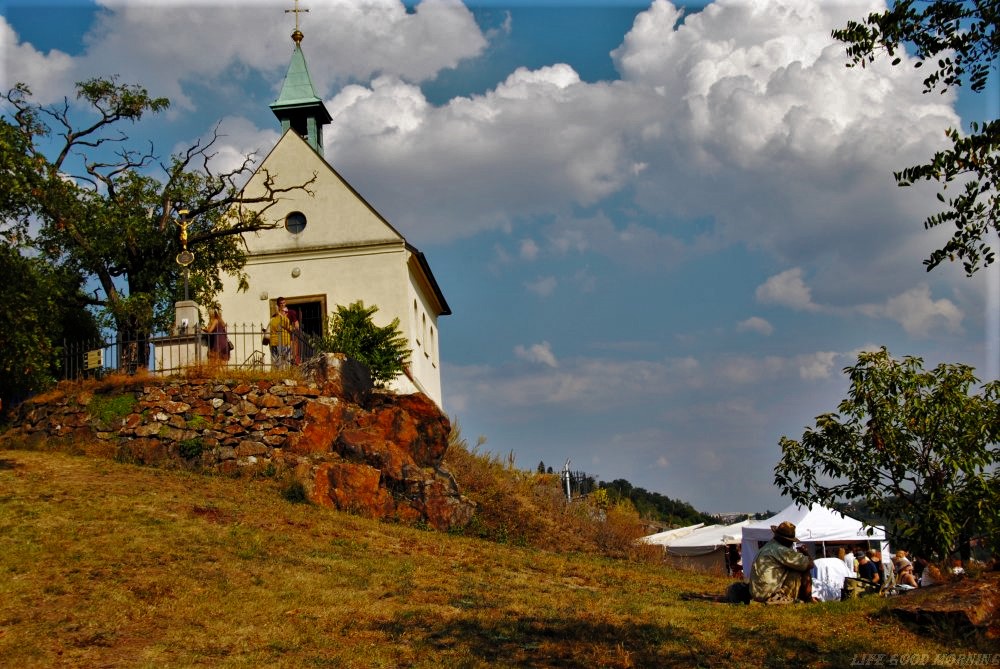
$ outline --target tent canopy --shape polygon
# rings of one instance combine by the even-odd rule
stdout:
[[[760,545],[772,539],[771,526],[786,521],[792,522],[796,527],[796,535],[800,543],[817,544],[830,542],[837,543],[846,542],[864,544],[870,542],[877,543],[884,552],[888,550],[883,527],[866,525],[860,521],[823,506],[816,504],[804,508],[793,504],[770,518],[762,521],[753,521],[742,528],[742,560],[747,574]]]
[[[739,544],[742,539],[741,529],[751,521],[743,521],[730,525],[712,525],[700,528],[680,538],[667,542],[666,547],[668,553],[675,555],[698,555],[711,552],[720,547],[733,544]]]
[[[666,545],[671,541],[685,536],[703,527],[705,523],[699,523],[693,525],[669,530],[642,537],[638,541],[645,543],[657,545]]]

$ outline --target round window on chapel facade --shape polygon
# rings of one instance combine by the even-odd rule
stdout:
[[[285,221],[285,226],[288,231],[294,234],[297,234],[303,231],[306,225],[306,218],[303,213],[296,211],[287,215]]]

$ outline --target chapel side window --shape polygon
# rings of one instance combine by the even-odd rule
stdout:
[[[417,329],[418,315],[418,309],[417,302],[415,299],[413,302],[413,321],[414,339],[416,343],[417,348],[419,348],[421,343],[421,339],[419,330]]]
[[[432,365],[436,365],[437,363],[436,353],[437,351],[435,343],[434,334],[434,329],[431,325],[429,336],[430,336],[429,343],[429,350],[431,355],[431,359]]]

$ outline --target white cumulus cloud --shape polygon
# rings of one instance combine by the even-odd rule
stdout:
[[[558,281],[554,276],[539,277],[535,280],[524,284],[529,291],[541,297],[548,297],[552,295],[557,287]]]
[[[898,322],[908,334],[918,337],[928,337],[935,331],[960,332],[963,316],[960,309],[951,301],[945,298],[934,300],[929,287],[926,283],[912,289],[889,298],[885,303],[864,305],[859,308],[862,313],[872,317],[889,319]]]
[[[796,361],[801,378],[805,380],[812,380],[829,378],[834,372],[834,365],[838,357],[837,352],[817,352],[810,355],[800,356]]]
[[[540,363],[552,368],[558,367],[558,363],[554,355],[551,350],[550,342],[544,341],[543,342],[526,347],[519,345],[514,350],[516,357],[527,361]]]
[[[539,252],[539,248],[536,242],[531,239],[525,239],[521,241],[519,249],[519,255],[521,259],[529,261],[534,260],[538,257]]]
[[[290,37],[295,22],[282,6],[266,0],[214,0],[210,3],[192,3],[186,0],[99,0],[103,10],[85,39],[85,52],[69,60],[57,53],[43,54],[18,47],[17,59],[9,58],[14,37],[2,34],[10,76],[31,76],[40,99],[50,103],[68,93],[67,84],[95,76],[121,75],[123,82],[140,82],[156,95],[167,95],[179,110],[195,110],[198,102],[186,86],[191,82],[241,88],[248,68],[266,71],[278,87],[294,46]],[[302,47],[310,64],[310,74],[321,95],[329,92],[334,83],[383,75],[416,82],[434,78],[442,70],[456,67],[462,60],[479,56],[488,45],[470,10],[461,3],[444,0],[422,0],[410,12],[402,3],[389,0],[314,0],[300,17],[300,27],[305,36]]]
[[[774,326],[764,318],[754,316],[742,321],[737,324],[737,331],[742,332],[755,332],[767,336],[774,332]]]
[[[799,310],[816,311],[819,307],[813,301],[810,289],[803,279],[803,270],[799,268],[793,268],[771,277],[756,289],[755,296],[758,301],[764,304],[773,304]]]

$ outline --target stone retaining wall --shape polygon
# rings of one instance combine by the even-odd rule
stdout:
[[[231,380],[208,378],[136,378],[121,384],[84,388],[64,383],[51,392],[23,403],[14,413],[12,427],[3,437],[3,441],[102,440],[118,459],[156,466],[185,466],[228,474],[249,468],[271,472],[288,472],[301,482],[311,502],[376,517],[426,523],[441,530],[467,524],[475,508],[460,494],[455,480],[441,467],[450,429],[448,419],[425,395],[400,395],[372,392],[366,370],[352,361],[331,354],[305,368],[308,380]]]

